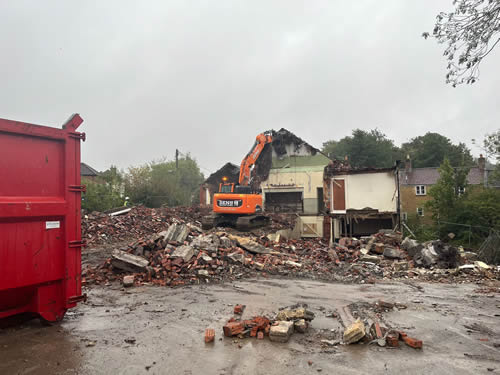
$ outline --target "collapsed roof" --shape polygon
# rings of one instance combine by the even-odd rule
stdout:
[[[218,186],[221,181],[223,177],[227,177],[229,183],[238,183],[239,179],[239,170],[240,168],[236,165],[232,163],[228,162],[222,167],[218,170],[210,175],[205,181],[204,183],[210,185]]]
[[[312,146],[302,139],[286,129],[282,128],[278,131],[272,131],[273,141],[265,146],[258,160],[256,161],[255,166],[252,172],[252,183],[258,186],[263,181],[267,180],[270,172],[277,160],[283,160],[288,157],[297,157],[297,158],[314,156],[320,152],[319,150]]]

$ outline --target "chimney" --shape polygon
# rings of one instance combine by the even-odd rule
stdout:
[[[407,173],[411,173],[412,169],[412,165],[410,156],[411,155],[407,154],[405,162],[405,172]]]
[[[482,154],[481,153],[477,161],[479,170],[480,172],[481,179],[481,183],[485,185],[485,187],[487,183],[486,168],[486,160]]]
[[[477,162],[478,162],[478,166],[481,171],[484,171],[485,169],[486,164],[486,160],[482,154],[480,154],[480,155]]]

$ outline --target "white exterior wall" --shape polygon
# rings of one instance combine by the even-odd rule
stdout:
[[[344,179],[345,183],[345,191],[346,209],[363,209],[368,207],[373,209],[377,209],[381,212],[397,212],[397,185],[395,176],[393,172],[373,172],[367,173],[340,175],[334,177],[335,180]],[[330,183],[331,202],[333,203],[333,177]],[[337,211],[333,207],[332,213]]]
[[[276,170],[271,170],[271,171],[267,180],[262,182],[261,185],[265,198],[265,193],[272,192],[286,192],[297,191],[302,192],[303,196],[304,210],[304,214],[318,214],[318,195],[317,188],[323,188],[323,167],[309,167],[307,171],[303,168]]]

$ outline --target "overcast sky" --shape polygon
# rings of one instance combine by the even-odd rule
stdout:
[[[398,144],[429,131],[438,132],[457,142],[466,142],[477,156],[480,151],[470,143],[499,128],[500,47],[483,62],[479,82],[471,86],[450,87],[444,83],[445,61],[442,55],[443,46],[421,37],[422,32],[432,30],[436,14],[442,10],[452,10],[452,0],[403,1],[399,0],[315,1],[238,1],[234,0],[200,1],[0,1],[1,84],[0,93],[0,117],[58,127],[73,113],[79,113],[85,121],[80,129],[88,134],[82,149],[82,160],[101,171],[114,164],[124,168],[164,157],[173,159],[176,148],[195,157],[206,174],[215,170],[228,160],[239,164],[260,131],[285,127],[320,149],[324,141],[348,136],[354,128],[371,129],[377,127]]]

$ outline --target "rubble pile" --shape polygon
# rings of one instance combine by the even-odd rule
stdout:
[[[232,317],[223,327],[224,336],[229,337],[237,337],[242,339],[248,337],[256,337],[259,339],[263,339],[268,336],[270,341],[286,343],[294,332],[305,333],[310,323],[314,318],[314,313],[308,310],[306,305],[303,306],[296,306],[284,309],[279,312],[275,319],[270,319],[264,316],[257,316],[250,320],[243,320]]]
[[[376,344],[381,347],[398,347],[400,341],[413,348],[418,349],[422,349],[423,345],[422,341],[408,336],[407,333],[396,328],[391,327],[388,323],[384,321],[383,313],[395,309],[403,310],[408,306],[401,304],[388,302],[381,300],[374,304],[366,303],[356,303],[345,306],[336,314],[340,319],[345,328],[343,335],[343,341],[346,345],[358,343]]]
[[[121,241],[147,236],[162,231],[165,226],[174,222],[189,223],[196,225],[201,225],[201,218],[207,214],[207,209],[196,207],[179,207],[175,208],[163,207],[154,209],[141,206],[133,206],[128,214],[114,216],[110,216],[106,214],[98,212],[93,212],[82,217],[82,238],[90,245]]]
[[[500,280],[500,270],[480,262],[474,253],[464,251],[441,241],[433,241],[422,244],[407,238],[403,240],[401,233],[383,229],[374,235],[360,238],[341,238],[338,243],[330,247],[325,239],[289,239],[290,227],[269,234],[269,230],[286,227],[289,215],[275,215],[277,220],[274,227],[243,234],[228,228],[219,228],[204,233],[200,228],[198,219],[204,214],[197,208],[172,209],[168,208],[150,209],[143,207],[136,207],[126,215],[111,217],[105,215],[89,216],[84,226],[87,240],[91,242],[107,241],[111,244],[117,240],[135,237],[135,241],[114,250],[110,258],[98,267],[89,268],[83,273],[87,284],[122,280],[124,275],[134,275],[134,283],[151,283],[159,285],[175,286],[205,282],[220,282],[248,277],[273,275],[283,277],[318,279],[330,281],[362,283],[373,283],[382,279],[418,279],[430,281],[448,281],[453,282],[495,280]]]

